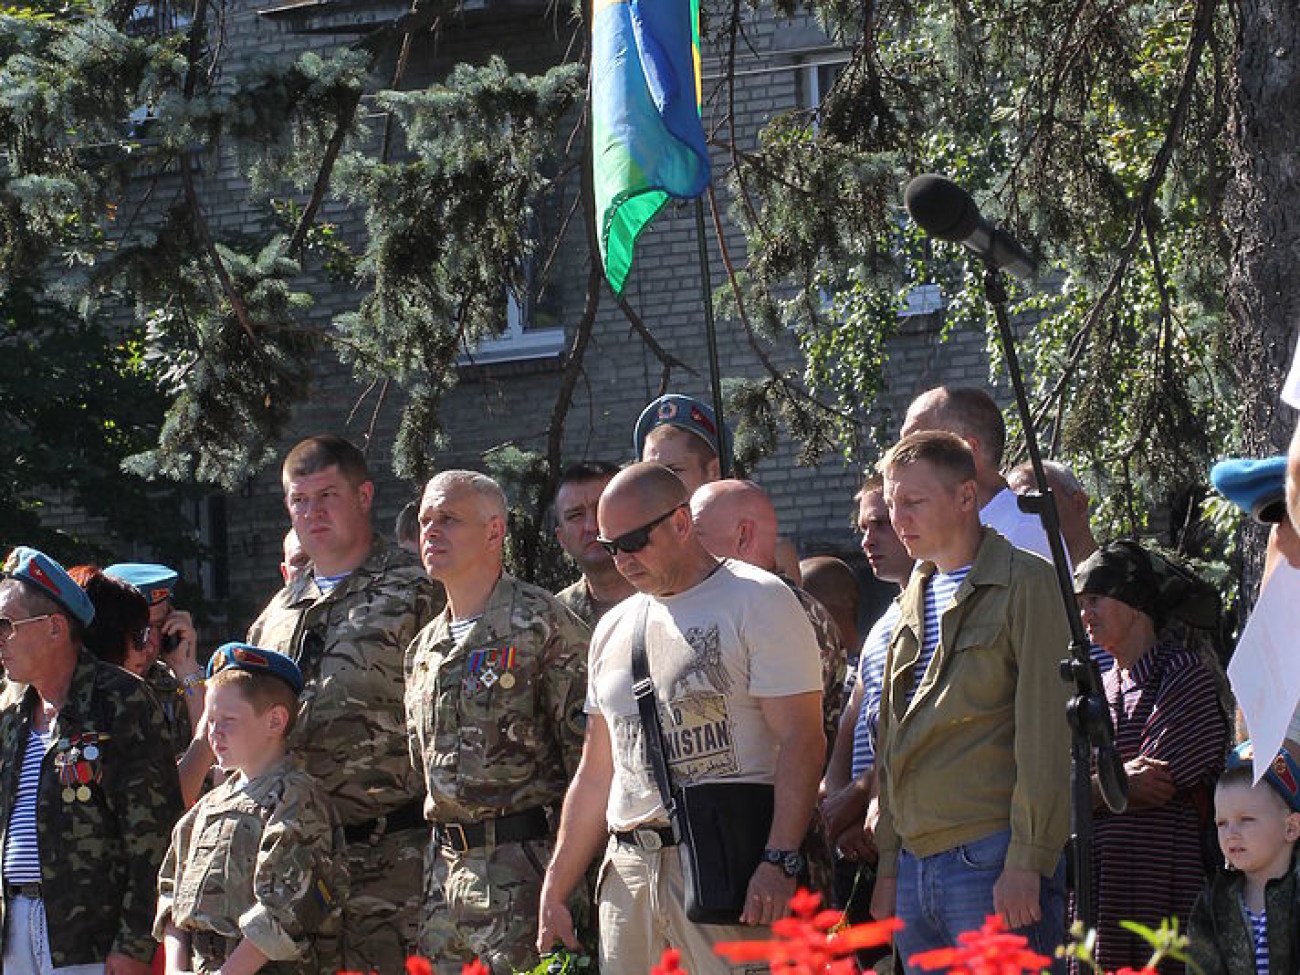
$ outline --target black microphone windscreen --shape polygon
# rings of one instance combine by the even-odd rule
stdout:
[[[933,174],[924,174],[911,179],[905,190],[904,201],[906,209],[915,223],[929,235],[946,241],[961,242],[968,238],[979,224],[980,213],[970,195],[955,183],[945,177]]]

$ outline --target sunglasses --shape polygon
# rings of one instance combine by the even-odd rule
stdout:
[[[17,627],[24,624],[50,618],[56,614],[51,613],[26,618],[18,620],[13,620],[7,617],[0,617],[0,640],[7,640],[12,637]]]
[[[227,668],[237,664],[263,672],[271,672],[271,667],[267,658],[262,654],[240,647],[218,649],[211,660],[209,666],[209,674],[214,675]]]
[[[679,509],[685,507],[685,503],[680,503],[654,519],[639,527],[623,534],[613,539],[608,539],[598,536],[596,540],[612,557],[621,551],[628,554],[634,554],[646,548],[650,540],[650,535],[655,528],[674,514]]]

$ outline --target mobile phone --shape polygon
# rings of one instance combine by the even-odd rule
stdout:
[[[163,634],[161,642],[161,652],[165,654],[170,653],[176,650],[180,644],[181,638],[180,634],[173,633],[171,634]]]

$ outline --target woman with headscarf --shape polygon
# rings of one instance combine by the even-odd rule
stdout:
[[[1207,875],[1203,839],[1212,817],[1212,787],[1224,765],[1229,729],[1212,673],[1195,653],[1159,637],[1170,618],[1186,620],[1202,615],[1206,591],[1202,583],[1130,540],[1106,545],[1075,568],[1075,583],[1082,619],[1091,641],[1113,655],[1116,664],[1102,680],[1116,734],[1116,743],[1128,774],[1129,802],[1124,813],[1111,813],[1101,801],[1094,776],[1095,844],[1093,854],[1093,882],[1098,914],[1096,959],[1104,971],[1146,967],[1153,949],[1143,939],[1119,926],[1126,919],[1156,928],[1163,918],[1177,917],[1183,929]],[[1181,972],[1183,966],[1166,962],[1163,972]]]

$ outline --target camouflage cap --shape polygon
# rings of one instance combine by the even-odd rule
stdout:
[[[1285,480],[1286,474],[1286,456],[1280,455],[1262,459],[1228,458],[1217,462],[1211,470],[1211,481],[1217,491],[1256,521],[1265,524],[1272,524],[1282,521],[1286,514]]]
[[[223,670],[236,669],[251,673],[273,676],[287,683],[296,694],[300,694],[305,686],[301,671],[292,659],[277,651],[237,642],[229,642],[217,649],[209,660],[205,677],[210,678]]]
[[[1131,540],[1124,540],[1108,544],[1091,555],[1074,569],[1075,592],[1079,595],[1100,595],[1116,599],[1154,618],[1157,614],[1159,589],[1149,555],[1141,545]]]
[[[164,565],[147,563],[119,563],[104,569],[104,574],[134,586],[145,596],[151,606],[170,598],[178,579],[178,572]]]
[[[1263,776],[1263,780],[1279,794],[1293,812],[1300,812],[1300,766],[1284,747],[1273,759]],[[1229,755],[1225,772],[1244,767],[1252,769],[1253,775],[1254,761],[1254,750],[1252,741],[1247,740],[1235,748]]]
[[[701,401],[684,395],[669,393],[656,399],[646,406],[638,418],[634,432],[634,448],[636,458],[641,458],[646,438],[652,430],[665,425],[688,431],[703,439],[720,458],[723,452],[719,449],[719,433],[721,437],[721,448],[726,451],[727,460],[731,460],[732,442],[730,432],[725,422],[718,424],[713,409]]]
[[[40,551],[20,545],[11,551],[3,567],[3,576],[23,582],[54,601],[85,627],[89,625],[95,616],[95,608],[85,591],[73,581],[61,565]]]

